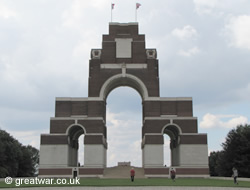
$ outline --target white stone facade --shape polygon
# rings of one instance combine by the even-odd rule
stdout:
[[[102,145],[89,145],[89,144],[84,146],[84,167],[89,168],[105,168],[107,164],[106,161],[106,148]]]
[[[41,145],[40,148],[40,166],[38,167],[42,168],[55,167],[55,168],[60,167],[68,167],[69,165],[69,145]]]
[[[145,144],[143,150],[142,149],[143,155],[143,167],[148,168],[155,168],[163,167],[164,161],[163,149],[163,145],[159,144]]]

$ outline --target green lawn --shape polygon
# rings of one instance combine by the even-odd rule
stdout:
[[[233,184],[233,179],[231,180],[208,179],[198,178],[183,178],[177,179],[174,183],[172,180],[168,179],[161,178],[143,179],[137,179],[136,178],[134,182],[132,182],[128,179],[92,179],[90,178],[86,179],[82,179],[80,180],[80,184],[76,186],[201,186],[222,187],[246,187],[250,188],[250,181],[240,181],[238,185]],[[10,185],[5,184],[5,182],[1,180],[0,184],[0,188],[12,187],[16,187],[15,185],[15,181]],[[52,184],[54,185],[22,185],[18,187],[21,187],[42,186],[75,186],[73,185],[58,185]]]

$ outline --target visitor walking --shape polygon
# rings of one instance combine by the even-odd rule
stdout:
[[[134,181],[135,171],[133,167],[130,171],[131,181],[133,182]]]
[[[233,172],[234,184],[237,184],[238,186],[237,176],[238,178],[238,172],[236,168],[234,167],[232,170]]]
[[[171,178],[175,183],[176,172],[174,168],[171,168],[170,172]]]

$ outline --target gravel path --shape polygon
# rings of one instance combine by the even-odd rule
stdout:
[[[68,190],[66,189],[75,190],[135,190],[133,189],[138,190],[246,190],[246,188],[242,188],[232,187],[233,188],[227,187],[171,187],[167,186],[163,187],[152,187],[146,186],[148,187],[43,187],[25,188],[8,188],[8,190]]]

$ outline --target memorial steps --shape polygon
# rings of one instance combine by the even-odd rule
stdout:
[[[135,178],[145,178],[144,171],[144,169],[139,167],[127,166],[114,166],[116,167],[105,168],[104,170],[104,174],[103,178],[130,178],[130,171],[132,167],[134,168],[135,172]]]

